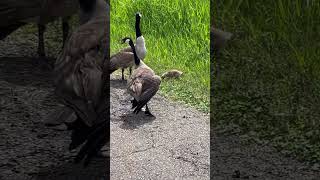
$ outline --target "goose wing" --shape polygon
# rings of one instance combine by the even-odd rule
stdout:
[[[93,124],[97,116],[94,109],[99,102],[99,98],[101,94],[102,78],[102,73],[100,69],[89,62],[92,60],[89,56],[78,60],[76,66],[70,63],[66,64],[66,69],[60,73],[65,73],[60,76],[60,80],[57,82],[55,92],[60,98],[65,105],[73,109],[81,120],[89,127]],[[67,73],[67,69],[73,70]],[[70,68],[73,66],[75,68]]]
[[[126,68],[132,66],[134,63],[134,54],[131,52],[123,52],[121,51],[111,56],[110,60],[109,69],[109,74],[110,74],[116,70],[120,68]]]
[[[102,74],[102,70],[101,68],[96,61],[97,56],[93,56],[89,54],[91,53],[86,53],[84,60],[85,61],[81,64],[80,71],[82,75],[82,86],[84,91],[84,95],[87,100],[92,102],[95,108],[98,104],[100,100],[102,87],[103,83]]]
[[[130,95],[134,97],[137,100],[141,99],[140,98],[141,93],[143,90],[143,84],[148,81],[144,79],[146,79],[154,76],[154,72],[148,67],[141,67],[141,66],[136,70],[134,71],[128,80],[127,87],[127,89]],[[147,87],[146,85],[145,87]]]
[[[146,76],[141,78],[142,84],[141,93],[138,100],[136,98],[137,102],[135,111],[140,111],[142,107],[146,105],[150,100],[157,92],[159,89],[161,81],[160,77],[156,75],[152,76]]]
[[[97,49],[106,38],[107,30],[107,16],[102,15],[102,16],[96,18],[79,27],[71,36],[66,45],[62,53],[55,63],[55,71],[56,77],[55,82],[57,87],[56,92],[63,100],[66,105],[71,107],[88,126],[91,126],[93,122],[96,118],[96,114],[94,108],[99,102],[102,87],[102,72],[100,67],[99,69],[99,61],[95,58],[94,54],[98,54],[98,49]]]
[[[141,91],[142,93],[143,79],[141,78],[137,77],[132,79],[132,78],[128,80],[128,84],[127,89],[130,95],[134,97],[137,101],[138,100],[140,99]]]
[[[106,104],[101,102],[105,100],[102,94],[103,78],[103,74],[101,68],[96,61],[96,57],[89,54],[92,52],[89,52],[84,55],[86,56],[80,61],[82,62],[74,73],[77,78],[74,79],[74,84],[79,84],[79,93],[77,94],[73,87],[67,94],[65,91],[60,91],[60,97],[62,97],[65,103],[64,104],[72,108],[76,113],[78,117],[76,121],[69,124],[69,128],[72,129],[71,142],[69,149],[71,150],[76,148],[80,145],[86,142],[84,146],[80,150],[75,159],[76,163],[85,158],[85,165],[87,165],[92,157],[96,153],[104,146],[107,140],[108,123],[103,120],[102,113],[100,114],[101,111],[107,109]]]
[[[119,52],[132,52],[132,50],[130,46],[127,47],[120,50],[122,51]]]

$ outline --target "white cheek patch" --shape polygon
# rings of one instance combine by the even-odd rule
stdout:
[[[130,39],[126,39],[126,41],[124,42],[129,43],[130,41]]]

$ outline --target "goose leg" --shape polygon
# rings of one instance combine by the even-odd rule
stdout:
[[[132,67],[129,68],[130,75],[131,77],[132,71]]]
[[[131,99],[132,107],[131,109],[135,108],[137,106],[137,102],[134,98],[132,101]]]
[[[45,26],[46,25],[38,24],[38,53],[39,57],[44,58],[45,56],[44,40],[44,36]]]
[[[122,80],[124,80],[124,69],[122,67]]]
[[[52,69],[52,65],[47,61],[46,61],[45,57],[46,57],[45,53],[44,40],[44,33],[46,28],[45,25],[41,24],[38,24],[38,54],[39,58],[38,59],[38,63],[40,66],[41,67],[47,69]]]
[[[147,103],[146,106],[145,114],[148,116],[154,117],[154,115],[152,115],[149,109]]]
[[[62,19],[62,23],[63,37],[63,46],[62,46],[63,48],[68,37],[69,29],[70,28],[69,25],[68,21],[70,17],[63,17]]]

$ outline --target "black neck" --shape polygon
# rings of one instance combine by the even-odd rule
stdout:
[[[129,46],[130,44],[132,51],[134,55],[135,64],[138,65],[140,64],[140,60],[137,55],[136,52],[135,47],[132,41],[130,40]]]
[[[135,25],[136,33],[136,38],[140,37],[142,34],[141,35],[140,24],[140,19],[136,19]]]
[[[96,0],[79,0],[79,4],[82,11],[87,12],[91,12],[93,11],[96,4]]]

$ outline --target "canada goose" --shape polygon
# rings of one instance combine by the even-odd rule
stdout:
[[[0,40],[1,40],[20,27],[28,23],[36,23],[38,26],[38,55],[41,57],[45,57],[44,39],[45,25],[50,22],[60,17],[62,18],[63,44],[63,46],[68,36],[69,28],[68,22],[71,16],[77,12],[78,6],[78,0],[34,0],[30,1],[20,0],[1,0],[0,5],[0,20],[1,18],[0,27]]]
[[[162,74],[161,78],[163,79],[168,78],[178,78],[184,73],[178,70],[173,69],[169,71]]]
[[[91,16],[80,26],[74,31],[68,40],[62,52],[56,62],[54,71],[55,75],[55,92],[63,104],[71,108],[76,114],[77,120],[71,123],[65,123],[72,132],[69,150],[75,149],[86,141],[85,145],[81,148],[76,157],[74,162],[80,162],[84,157],[86,166],[93,156],[97,155],[101,149],[109,140],[107,134],[109,129],[106,120],[107,115],[100,115],[108,109],[105,100],[107,96],[103,90],[105,73],[101,62],[103,58],[98,50],[108,42],[107,36],[109,32],[109,7],[104,0],[79,0],[80,10],[85,14],[91,14]]]
[[[140,112],[142,107],[146,106],[145,114],[150,115],[148,116],[153,116],[150,112],[150,111],[147,104],[150,100],[157,92],[159,88],[161,82],[161,78],[155,74],[153,70],[149,67],[142,61],[141,61],[137,55],[132,39],[128,37],[127,37],[122,40],[124,44],[124,42],[130,43],[129,44],[132,49],[134,56],[135,68],[132,74],[128,80],[127,89],[130,95],[134,98],[131,102],[132,104],[132,108],[135,108],[134,113],[137,113],[136,114]]]
[[[233,35],[232,33],[223,31],[215,28],[213,27],[211,27],[211,39],[213,42],[212,48],[213,52],[217,53],[218,52],[224,47],[228,40],[230,40]]]
[[[143,16],[139,13],[136,13],[135,16],[136,21],[135,22],[136,40],[135,49],[139,59],[143,61],[146,56],[147,51],[145,43],[145,40],[141,32],[140,25],[141,17]],[[127,51],[132,53],[132,50],[130,46],[128,47],[123,49],[119,52],[110,58],[112,62],[112,57],[117,57],[117,58],[119,62],[118,68],[122,67],[122,80],[124,80],[124,69],[128,67],[130,68],[130,76],[132,72],[131,66],[132,68],[133,62],[133,61],[128,61],[128,59],[122,60],[122,56],[124,56],[124,58],[128,57]],[[126,64],[123,62],[132,62],[131,64]],[[116,62],[114,58],[113,63],[114,65]]]

